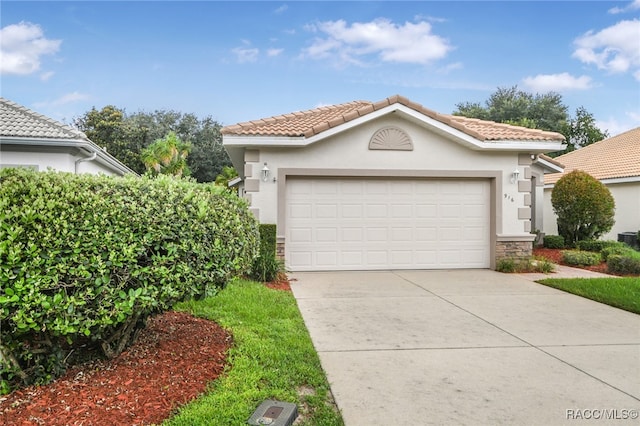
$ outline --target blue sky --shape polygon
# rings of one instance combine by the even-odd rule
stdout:
[[[572,116],[576,108],[583,105],[612,136],[640,125],[640,1],[500,1],[316,2],[298,1],[96,2],[40,2],[3,0],[0,9],[0,92],[2,96],[67,124],[90,109],[111,104],[130,112],[164,109],[212,117],[224,125],[354,100],[378,101],[397,93],[441,113],[452,113],[460,102],[483,102],[499,87],[516,86],[531,93],[560,92]]]

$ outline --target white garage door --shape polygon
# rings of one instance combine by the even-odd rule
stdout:
[[[490,188],[488,180],[402,179],[289,178],[287,182],[287,206],[285,251],[286,267],[293,271],[400,269],[488,268],[490,264],[489,210]]]

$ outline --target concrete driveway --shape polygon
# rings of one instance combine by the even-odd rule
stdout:
[[[368,425],[446,425],[450,424],[493,425],[501,424],[534,425],[574,424],[581,421],[591,424],[636,424],[640,402],[640,316],[543,286],[516,275],[503,274],[488,270],[459,270],[455,271],[419,271],[296,273],[290,275],[293,292],[329,380],[333,394],[347,426]]]

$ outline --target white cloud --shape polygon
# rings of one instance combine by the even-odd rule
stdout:
[[[40,75],[40,79],[43,81],[48,81],[55,73],[52,71],[47,71],[49,72],[45,72]]]
[[[640,0],[634,0],[629,4],[625,7],[619,8],[621,7],[615,7],[611,9],[609,9],[608,13],[613,14],[618,14],[632,11],[640,9]]]
[[[78,91],[66,94],[57,99],[52,102],[52,105],[57,106],[88,100],[89,96],[87,94],[79,93]]]
[[[438,72],[445,74],[447,74],[455,70],[462,69],[463,67],[463,63],[461,62],[454,62],[456,63],[451,63],[444,66],[439,69],[438,68]]]
[[[575,77],[566,72],[558,74],[550,74],[546,75],[540,74],[533,77],[527,77],[523,79],[524,85],[533,90],[545,93],[551,91],[558,92],[562,92],[570,90],[584,90],[592,88],[592,81],[590,77],[586,76]]]
[[[40,60],[41,56],[55,53],[59,50],[62,40],[52,40],[46,39],[40,26],[29,22],[21,22],[18,24],[9,25],[0,29],[0,73],[26,75],[40,70]]]
[[[58,98],[52,101],[37,102],[33,105],[38,108],[45,107],[60,106],[72,103],[78,102],[85,101],[90,99],[89,95],[81,93],[76,91],[69,93],[65,94]]]
[[[255,48],[246,48],[239,47],[231,50],[236,56],[236,58],[239,63],[256,62],[259,54],[259,49]]]
[[[611,118],[611,117],[607,120],[596,120],[596,126],[601,129],[608,131],[609,135],[612,137],[622,133],[640,126],[640,111],[636,112],[626,112],[626,119],[620,120],[616,118]]]
[[[364,64],[360,59],[375,53],[383,62],[426,64],[444,58],[452,48],[446,39],[431,33],[431,24],[424,21],[416,23],[407,22],[403,25],[398,25],[387,19],[381,18],[370,22],[348,24],[343,20],[322,22],[304,27],[309,31],[316,33],[323,33],[326,37],[317,37],[310,46],[303,51],[303,56],[315,59],[332,58],[337,59],[341,63]]]
[[[284,50],[285,49],[279,48],[272,48],[267,50],[267,56],[272,57],[279,56]]]
[[[637,80],[640,80],[640,19],[621,21],[596,33],[590,31],[577,38],[574,43],[577,47],[573,54],[574,57],[587,64],[595,64],[599,69],[603,69],[612,73],[622,73],[631,72]]]
[[[274,13],[279,15],[283,13],[288,9],[288,5],[284,4],[282,5],[276,9],[275,9]]]

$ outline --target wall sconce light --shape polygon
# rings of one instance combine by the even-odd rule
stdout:
[[[265,161],[264,166],[261,171],[261,177],[263,182],[267,182],[268,179],[270,174],[270,170],[268,167],[266,162]]]
[[[518,169],[516,169],[512,172],[511,177],[511,183],[513,183],[515,184],[518,180],[520,173]]]

